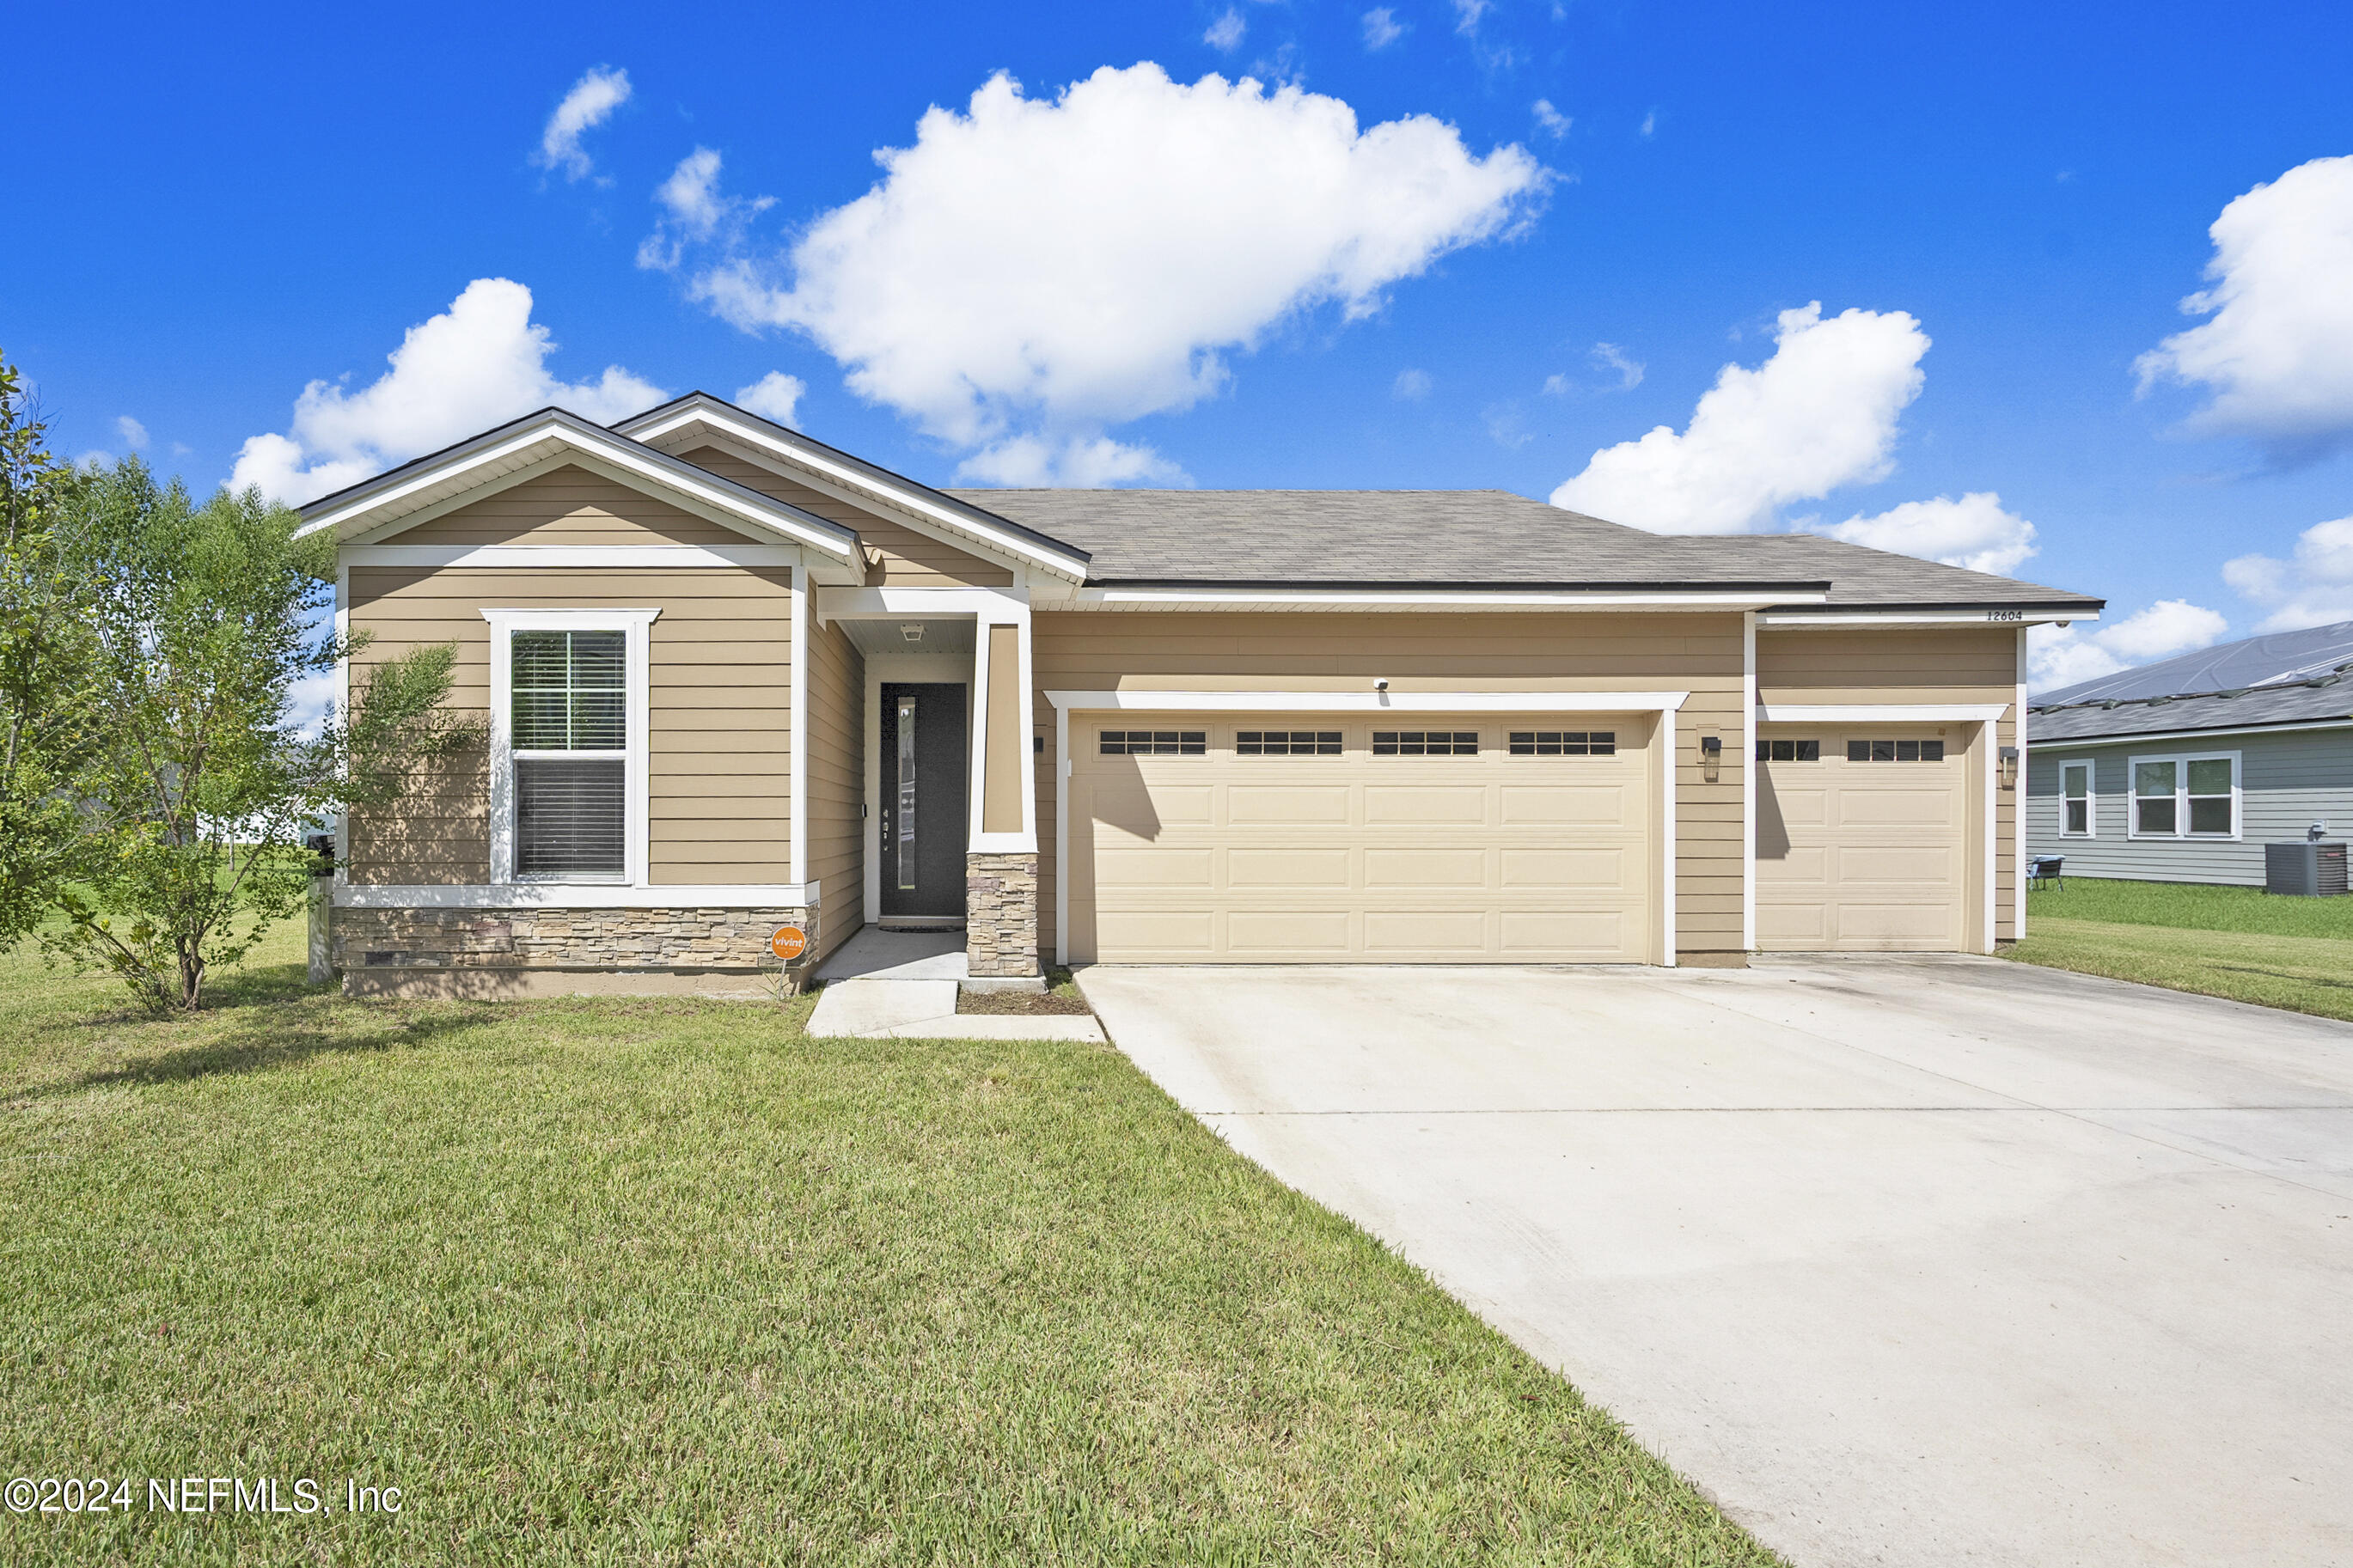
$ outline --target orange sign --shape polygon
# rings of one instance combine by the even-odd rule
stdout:
[[[803,956],[807,947],[807,938],[805,931],[794,926],[783,926],[775,931],[771,940],[771,950],[780,961],[790,963]]]

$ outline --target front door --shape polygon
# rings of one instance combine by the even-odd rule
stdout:
[[[884,920],[963,920],[965,905],[967,828],[966,688],[962,684],[883,684],[881,689],[881,917]]]

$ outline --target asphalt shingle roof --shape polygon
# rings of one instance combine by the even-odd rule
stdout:
[[[2097,598],[1809,535],[1669,536],[1604,521],[1501,490],[1422,491],[959,489],[952,497],[1092,553],[1089,583],[1124,585],[1704,587],[1782,586],[1829,593],[1828,607],[2004,606],[2097,609]]]

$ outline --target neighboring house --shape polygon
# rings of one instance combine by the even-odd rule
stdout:
[[[964,927],[974,976],[1029,978],[1044,962],[1743,963],[1751,950],[1988,950],[2018,932],[2021,856],[2013,788],[2028,623],[2095,616],[2098,600],[1809,536],[1659,537],[1502,492],[937,491],[699,394],[607,429],[554,409],[519,420],[302,509],[338,540],[338,624],[370,639],[348,674],[419,643],[459,645],[457,702],[490,717],[488,751],[421,777],[407,799],[343,825],[332,950],[353,990],[532,991],[737,987],[765,964],[775,927],[800,925],[821,955],[868,924]]]
[[[2033,854],[2064,856],[2066,875],[2217,884],[2263,885],[2266,842],[2305,841],[2316,824],[2331,837],[2353,832],[2353,622],[2234,642],[2046,694],[2031,703],[2030,839]]]

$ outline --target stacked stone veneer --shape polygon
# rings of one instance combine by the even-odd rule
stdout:
[[[974,978],[1037,976],[1042,974],[1039,952],[1038,895],[1038,856],[1034,853],[975,853],[967,854],[966,936],[968,974]]]
[[[502,910],[336,908],[332,914],[332,962],[347,975],[397,970],[475,970],[745,972],[778,967],[769,945],[774,930],[788,923],[807,931],[816,952],[815,910],[805,908],[758,910],[696,908],[534,909]]]

